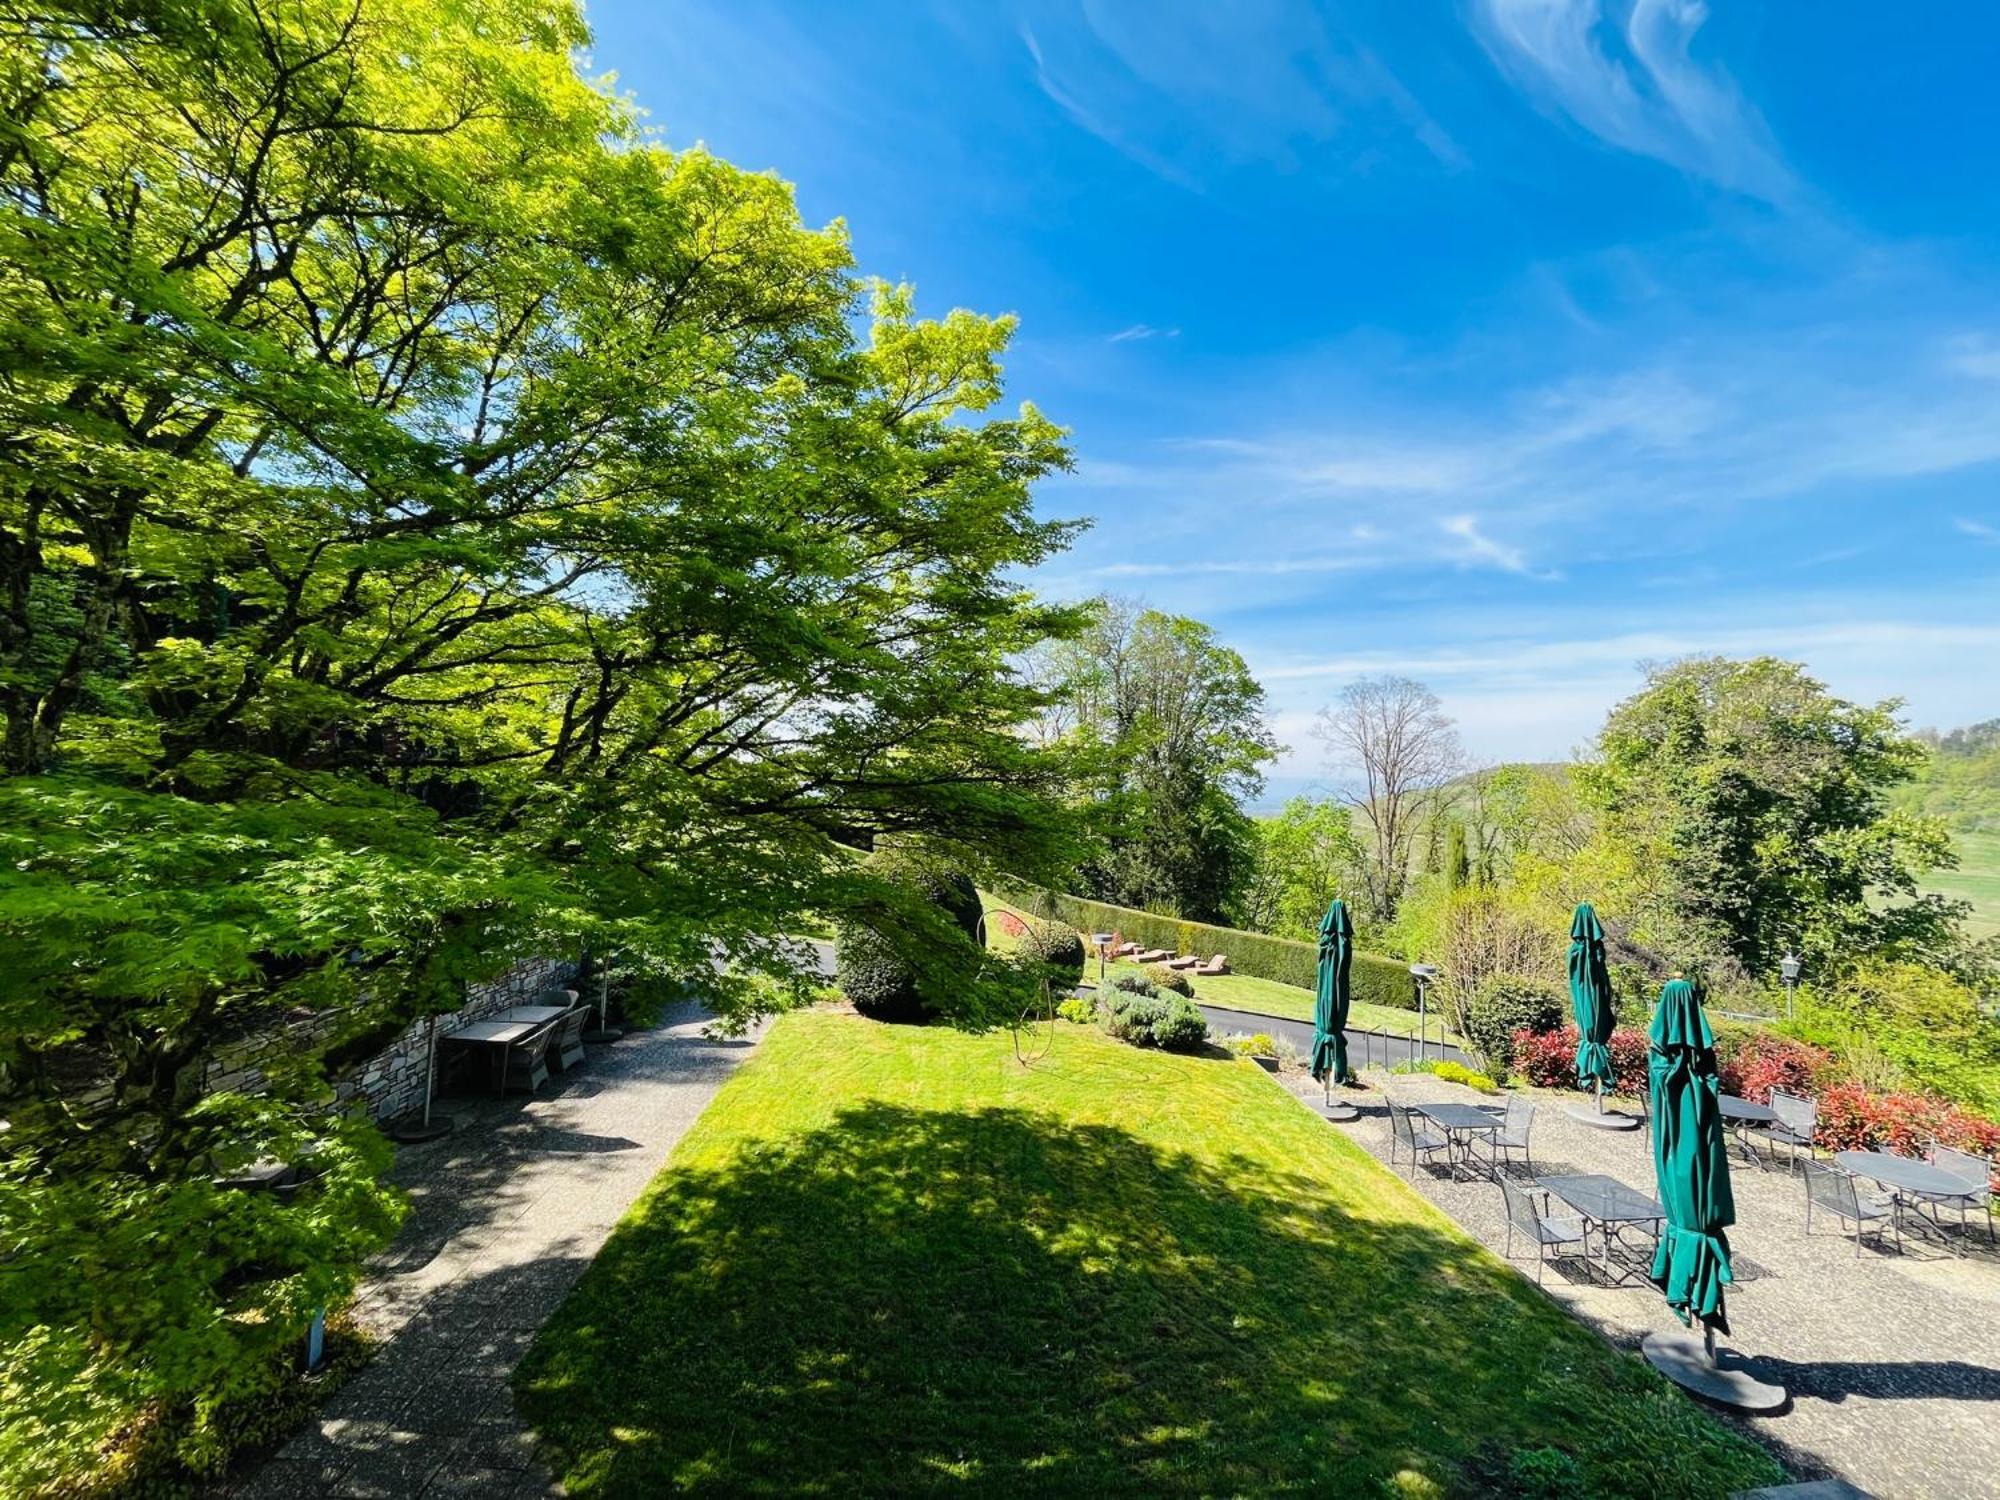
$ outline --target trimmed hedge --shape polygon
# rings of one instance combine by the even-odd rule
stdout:
[[[1039,962],[1048,973],[1052,983],[1073,990],[1083,977],[1086,955],[1083,939],[1075,929],[1064,923],[1030,918],[1020,924],[1019,951],[1023,956]]]
[[[1226,956],[1231,972],[1287,984],[1310,991],[1316,989],[1318,956],[1315,944],[1207,924],[1195,923],[1063,894],[1043,895],[1058,916],[1083,932],[1120,932],[1128,941],[1208,957],[1218,952]],[[1415,1009],[1415,991],[1406,963],[1379,955],[1356,951],[1350,970],[1352,1000],[1403,1009]]]

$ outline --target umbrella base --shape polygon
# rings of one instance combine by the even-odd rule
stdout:
[[[392,1139],[399,1143],[411,1144],[427,1142],[441,1138],[455,1130],[455,1122],[449,1117],[438,1116],[427,1122],[418,1119],[394,1128],[389,1132]]]
[[[1592,1106],[1567,1106],[1563,1112],[1571,1119],[1596,1129],[1611,1131],[1626,1131],[1638,1129],[1642,1123],[1640,1116],[1611,1111],[1600,1111]]]
[[[1360,1112],[1355,1106],[1344,1101],[1337,1100],[1330,1102],[1317,1102],[1312,1105],[1314,1112],[1330,1122],[1346,1122],[1358,1119]]]
[[[1735,1350],[1718,1348],[1712,1365],[1708,1360],[1702,1340],[1683,1332],[1648,1333],[1640,1348],[1648,1363],[1682,1388],[1713,1403],[1743,1412],[1770,1412],[1783,1406],[1790,1399],[1785,1387],[1757,1380],[1750,1372],[1749,1363]]]

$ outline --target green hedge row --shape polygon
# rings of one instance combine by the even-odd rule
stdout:
[[[1030,911],[1046,910],[1087,934],[1098,931],[1121,933],[1125,939],[1181,953],[1198,953],[1204,960],[1219,952],[1226,956],[1231,972],[1314,990],[1317,982],[1317,948],[1313,944],[1235,929],[1180,920],[1133,909],[1027,887],[1004,888],[1006,899]],[[1356,952],[1350,970],[1352,1000],[1406,1009],[1415,1009],[1415,991],[1406,963],[1379,955]]]

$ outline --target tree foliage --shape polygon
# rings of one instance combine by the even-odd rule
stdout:
[[[1598,740],[1598,760],[1579,769],[1579,782],[1604,821],[1604,834],[1629,852],[1646,900],[1633,919],[1642,939],[1684,956],[1733,961],[1752,974],[1769,974],[1788,947],[1822,970],[1866,951],[1923,951],[1947,942],[1961,905],[1915,891],[1920,875],[1951,860],[1949,837],[1940,821],[1895,809],[1888,794],[1916,774],[1927,751],[1895,721],[1895,703],[1861,706],[1834,697],[1798,665],[1772,659],[1695,658],[1650,669],[1645,688],[1612,711]]]
[[[784,920],[884,899],[841,845],[917,836],[1030,873],[1066,855],[1050,797],[1067,776],[1017,732],[1044,700],[1008,663],[1081,622],[1013,581],[1072,534],[1033,515],[1029,485],[1067,460],[1060,432],[1031,408],[996,412],[1010,319],[916,317],[910,293],[857,280],[842,229],[802,225],[785,184],[649,140],[618,101],[576,74],[583,21],[561,0],[154,0],[124,7],[67,0],[7,11],[0,48],[0,884],[0,1083],[11,1128],[0,1169],[2,1489],[87,1450],[135,1402],[189,1403],[339,1292],[394,1221],[369,1133],[329,1107],[332,1082],[386,1037],[522,954],[615,949],[667,973],[785,971]],[[325,1021],[256,1098],[203,1095],[205,1067],[223,1044],[299,1014]],[[314,1184],[280,1203],[217,1189],[218,1173],[261,1155],[311,1163]]]
[[[1103,900],[1206,922],[1223,920],[1252,873],[1255,834],[1240,805],[1263,789],[1263,768],[1279,751],[1263,717],[1265,694],[1238,653],[1218,643],[1212,628],[1196,621],[1106,600],[1086,633],[1053,648],[1040,666],[1057,704],[1046,728],[1052,738],[1088,749],[1095,774],[1078,790],[1085,820],[1101,836],[1103,848],[1082,870],[1088,894]]]
[[[1334,801],[1316,801],[1302,796],[1290,800],[1277,815],[1256,820],[1257,849],[1252,875],[1239,899],[1238,920],[1250,929],[1302,941],[1315,941],[1319,923],[1331,899],[1358,885],[1365,853],[1352,831],[1350,810]]]

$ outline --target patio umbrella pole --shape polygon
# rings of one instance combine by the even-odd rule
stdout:
[[[427,1021],[426,1076],[420,1121],[391,1130],[392,1138],[401,1143],[419,1143],[440,1138],[455,1129],[455,1122],[448,1116],[433,1121],[432,1102],[435,1085],[437,1017],[433,1014]]]
[[[597,1025],[596,1030],[583,1033],[582,1040],[593,1043],[608,1043],[622,1039],[623,1033],[621,1029],[611,1028],[608,1023],[608,983],[609,979],[608,962],[600,964],[598,976]]]

